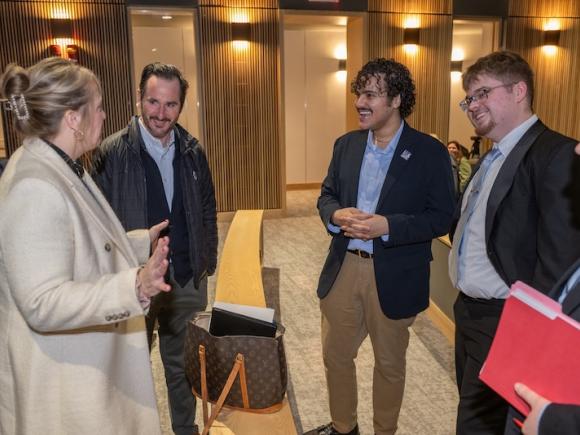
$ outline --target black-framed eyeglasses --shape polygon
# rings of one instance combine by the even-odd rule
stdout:
[[[467,97],[458,104],[463,111],[467,111],[471,103],[486,99],[487,99],[489,95],[493,90],[504,87],[513,86],[518,82],[514,82],[512,83],[504,84],[489,88],[488,87],[484,87],[475,91],[473,95],[469,96],[465,96]]]

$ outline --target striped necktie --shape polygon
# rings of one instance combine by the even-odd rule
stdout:
[[[580,266],[571,276],[569,280],[567,282],[562,291],[558,300],[561,305],[563,302],[571,291],[580,284]]]

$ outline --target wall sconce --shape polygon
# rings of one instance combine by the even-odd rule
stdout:
[[[335,74],[337,79],[340,83],[345,83],[346,81],[347,76],[346,65],[347,60],[345,59],[338,59],[338,66],[337,70]]]
[[[403,40],[403,44],[406,45],[417,45],[419,44],[420,34],[420,28],[404,28]]]
[[[79,54],[79,47],[74,43],[72,27],[72,19],[68,18],[50,18],[50,24],[51,34],[56,43],[49,46],[49,51],[51,56],[62,57],[66,58],[74,62],[78,62]]]
[[[409,27],[404,29],[403,37],[403,41],[404,49],[407,54],[413,55],[417,53],[418,49],[419,42],[420,36],[420,28],[416,27]]]
[[[451,61],[451,72],[457,72],[461,73],[462,72],[463,62],[462,60],[459,60],[455,61]]]
[[[557,46],[559,45],[560,35],[560,31],[561,30],[558,29],[554,30],[544,30],[543,41],[543,45],[552,46]]]
[[[543,27],[543,37],[542,50],[546,55],[551,56],[556,54],[560,39],[560,23],[558,19],[551,18],[545,23]]]
[[[463,62],[462,60],[452,60],[450,64],[451,78],[452,82],[457,82],[460,80],[462,72]]]
[[[52,37],[55,39],[73,39],[72,24],[72,19],[66,18],[58,19],[52,18],[54,19],[50,19],[50,25]]]
[[[250,23],[246,22],[235,22],[231,23],[232,41],[240,41],[248,42],[250,38]]]
[[[250,22],[232,22],[231,25],[232,39],[232,43],[235,50],[245,50],[249,47],[250,33]]]

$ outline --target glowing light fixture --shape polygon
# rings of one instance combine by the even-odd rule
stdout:
[[[453,47],[451,60],[454,61],[460,61],[464,60],[465,57],[464,50],[460,48],[454,48]]]
[[[560,31],[559,29],[555,29],[553,30],[546,30],[544,31],[543,40],[543,45],[546,46],[557,46],[559,45],[560,35]]]
[[[336,76],[339,82],[344,83],[345,83],[347,78],[346,63],[346,59],[338,59],[338,68],[336,72]]]
[[[420,22],[418,17],[414,16],[410,16],[404,20],[403,41],[404,49],[407,54],[413,55],[418,52],[420,37]]]
[[[342,44],[339,44],[335,47],[333,52],[334,58],[339,59],[346,59],[347,57],[347,52],[346,45],[341,43]]]
[[[68,18],[54,18],[50,20],[51,34],[54,39],[72,39],[72,19]]]
[[[463,62],[462,60],[459,60],[455,61],[451,61],[451,72],[457,72],[461,73],[462,71]]]
[[[249,41],[250,37],[250,23],[246,22],[236,22],[232,23],[231,22],[232,38],[233,41]]]
[[[451,73],[451,78],[453,82],[456,82],[460,80],[462,73],[463,60],[459,60],[453,61],[452,59],[451,64],[451,69],[450,67]]]
[[[79,48],[76,44],[73,38],[72,20],[69,16],[65,16],[65,12],[61,11],[58,18],[50,18],[50,28],[52,37],[56,43],[49,46],[49,52],[51,56],[64,57],[72,61],[78,62],[79,54]]]
[[[418,28],[405,28],[404,31],[403,37],[403,41],[404,45],[417,45],[419,44],[420,36],[420,29]]]
[[[560,22],[556,19],[550,19],[544,24],[543,31],[544,29],[543,36],[542,50],[547,56],[552,56],[557,53],[560,37]]]

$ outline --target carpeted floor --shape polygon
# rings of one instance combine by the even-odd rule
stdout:
[[[328,249],[329,237],[322,226],[315,207],[318,191],[289,191],[287,199],[288,210],[282,218],[266,219],[263,226],[264,236],[263,278],[268,306],[276,308],[277,316],[286,329],[285,344],[289,373],[289,386],[288,395],[299,434],[330,421],[326,397],[327,393],[320,347],[320,315],[315,291],[320,271]],[[424,314],[420,314],[413,325],[407,357],[407,373],[406,390],[400,417],[398,435],[448,435],[454,433],[457,397],[453,371],[453,348]],[[372,381],[373,357],[368,338],[361,347],[357,360],[357,373],[359,389],[358,417],[361,434],[372,435]],[[171,434],[163,371],[156,346],[152,358],[162,424],[164,434]],[[228,223],[219,223],[220,247],[227,234]],[[213,299],[215,276],[209,281],[210,303]]]

